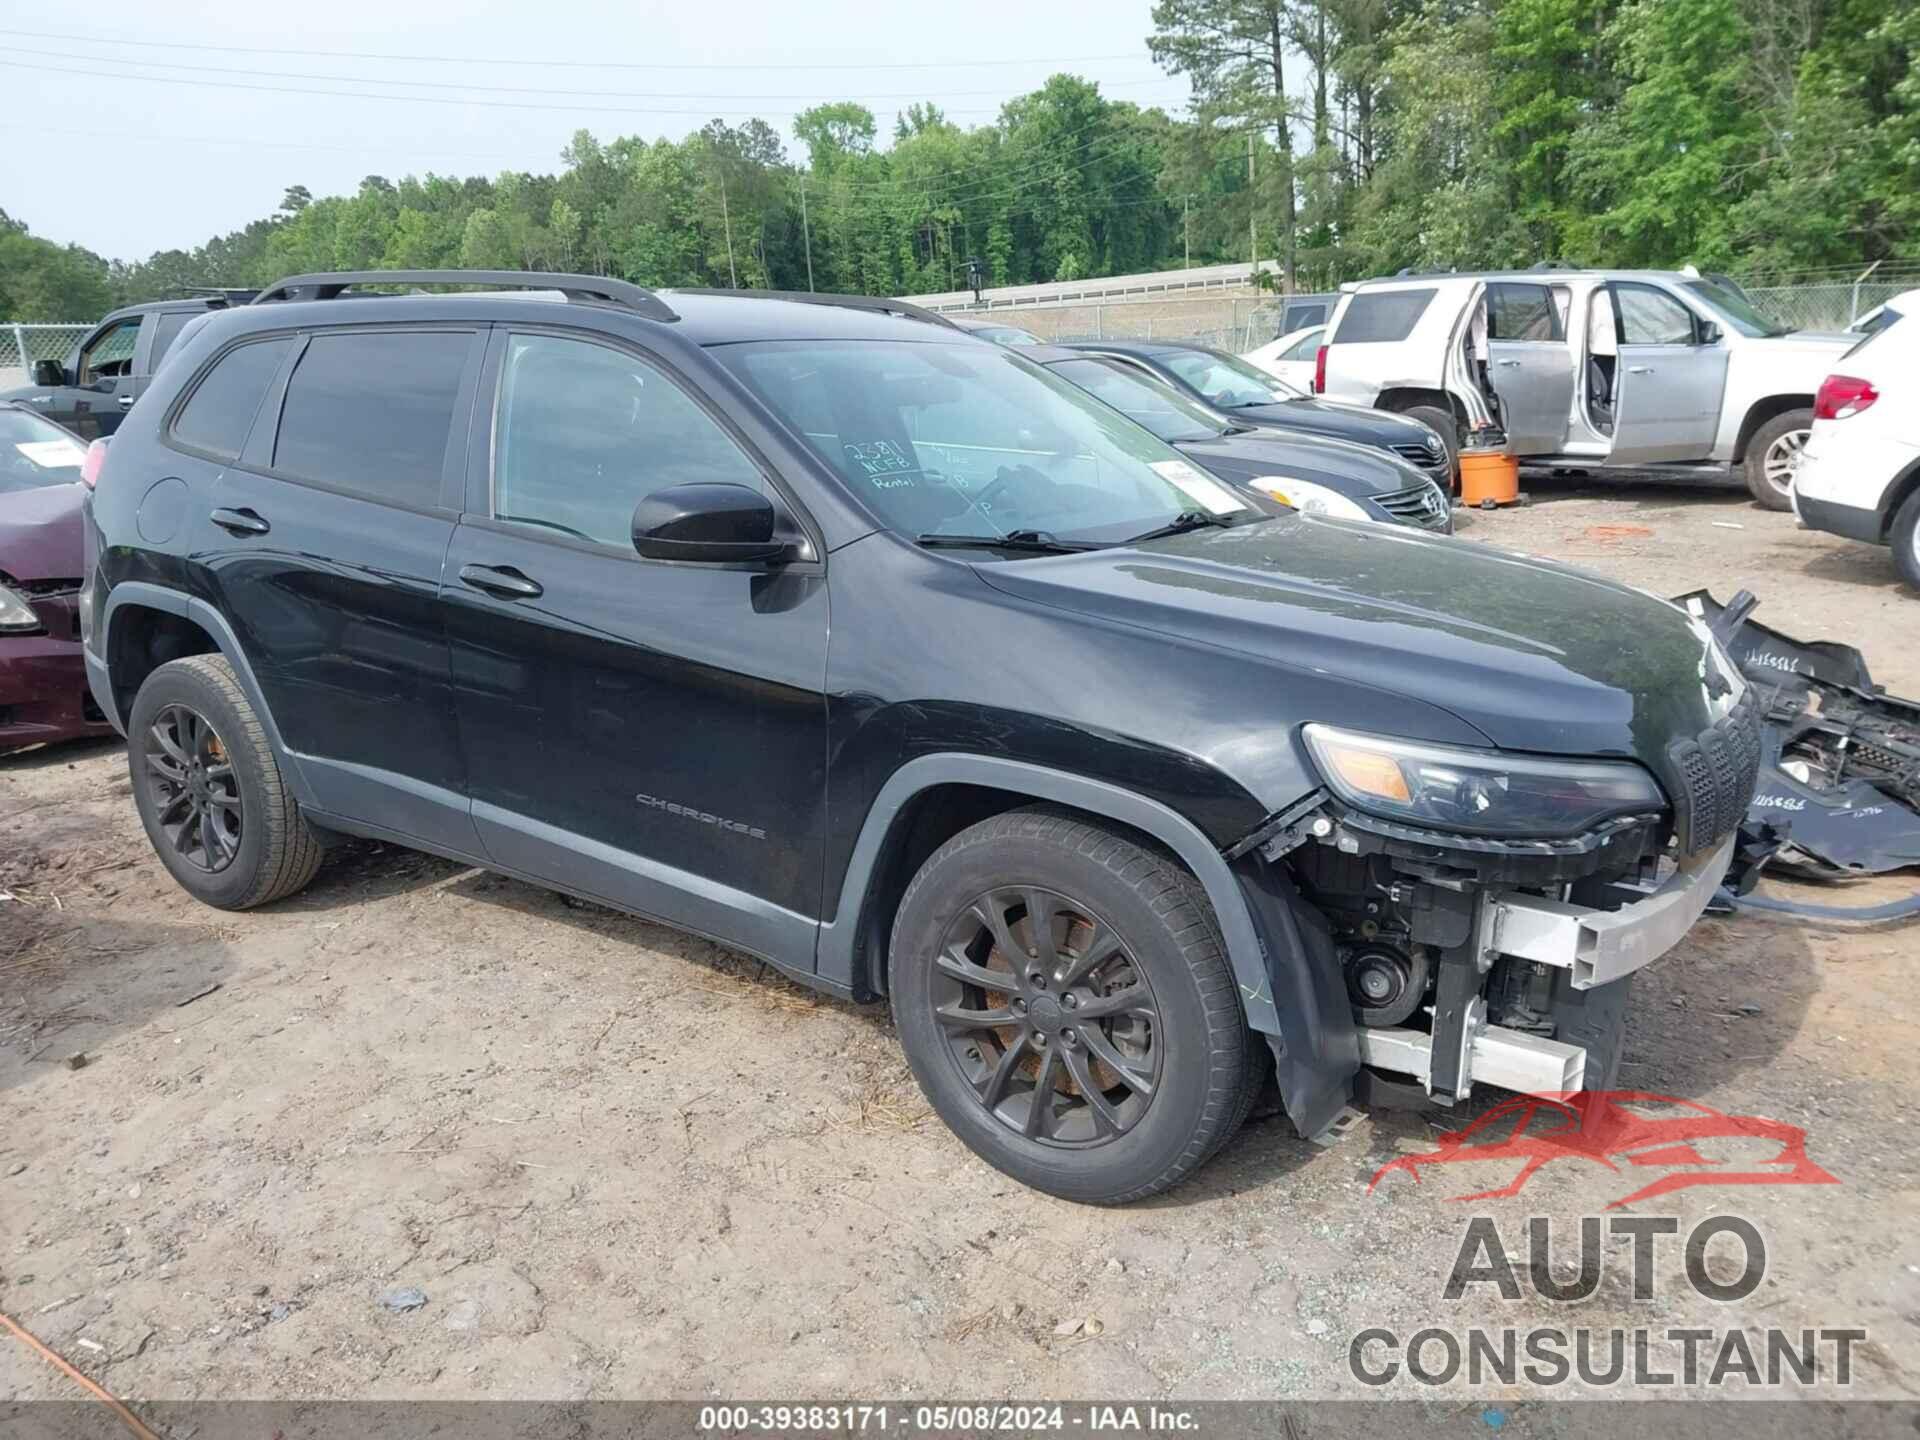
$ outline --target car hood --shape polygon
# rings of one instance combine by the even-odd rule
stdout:
[[[1297,514],[1232,529],[1209,528],[1142,544],[978,569],[988,584],[1023,599],[1240,652],[1264,665],[1331,678],[1429,703],[1452,713],[1501,748],[1555,755],[1612,755],[1638,758],[1672,786],[1667,744],[1705,729],[1712,721],[1704,682],[1705,632],[1676,606],[1639,591],[1548,561],[1406,529]],[[1358,729],[1398,733],[1395,714],[1356,688],[1356,713],[1316,717]]]
[[[1175,447],[1215,474],[1243,483],[1267,475],[1287,476],[1319,483],[1351,498],[1365,498],[1429,483],[1426,476],[1413,466],[1374,446],[1262,426],[1242,434],[1176,443]]]
[[[1240,423],[1268,425],[1299,432],[1337,438],[1372,446],[1423,445],[1432,432],[1422,422],[1381,410],[1314,399],[1303,398],[1275,403],[1230,409],[1225,413]]]
[[[82,484],[71,483],[0,494],[0,571],[19,581],[81,578],[83,571],[83,509],[88,492]]]

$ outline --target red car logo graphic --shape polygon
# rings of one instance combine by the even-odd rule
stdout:
[[[1592,1161],[1620,1174],[1624,1166],[1669,1170],[1605,1208],[1616,1208],[1695,1186],[1838,1184],[1837,1178],[1808,1158],[1803,1129],[1762,1117],[1730,1115],[1678,1097],[1629,1091],[1583,1091],[1511,1096],[1461,1130],[1439,1134],[1436,1152],[1398,1157],[1375,1172],[1369,1193],[1391,1172],[1406,1171],[1418,1182],[1425,1168],[1464,1162],[1522,1161],[1518,1174],[1505,1187],[1448,1198],[1470,1202],[1517,1195],[1541,1169],[1557,1159]],[[1745,1169],[1701,1154],[1698,1141],[1727,1140],[1772,1142],[1779,1148],[1773,1157]],[[1665,1112],[1649,1116],[1632,1107]]]

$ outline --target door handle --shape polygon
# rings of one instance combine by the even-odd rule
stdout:
[[[135,403],[135,397],[131,395],[123,395],[118,398],[118,404],[123,408],[129,408]]]
[[[1518,368],[1522,362],[1516,359],[1503,359],[1496,362],[1498,366],[1506,368]]]
[[[1628,366],[1628,373],[1633,374],[1650,374],[1654,373],[1653,367],[1642,365]]]
[[[254,535],[267,534],[270,530],[269,523],[250,509],[235,509],[221,508],[213,511],[209,517],[214,524],[236,535],[250,534]]]
[[[470,564],[462,567],[458,573],[461,581],[472,587],[503,598],[536,598],[543,594],[543,586],[510,567],[498,567]]]

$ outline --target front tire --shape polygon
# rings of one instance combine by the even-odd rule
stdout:
[[[1458,491],[1460,438],[1458,421],[1451,412],[1434,406],[1413,406],[1402,412],[1409,418],[1421,421],[1437,432],[1447,452],[1449,483],[1449,492]]]
[[[224,656],[200,655],[172,661],[155,669],[139,689],[128,723],[128,760],[136,809],[158,856],[179,884],[198,900],[221,909],[241,910],[280,899],[305,887],[319,867],[324,847],[286,785],[260,721]]]
[[[1792,479],[1811,430],[1813,415],[1811,409],[1797,409],[1782,413],[1762,425],[1750,440],[1743,464],[1745,482],[1755,500],[1764,508],[1779,511],[1790,510]]]
[[[1052,809],[1025,809],[987,819],[954,837],[924,864],[902,899],[893,931],[889,965],[891,1004],[906,1056],[930,1104],[964,1144],[992,1165],[1027,1186],[1085,1204],[1123,1204],[1169,1189],[1210,1158],[1243,1123],[1264,1074],[1258,1042],[1247,1027],[1215,917],[1199,884],[1169,856],[1114,831]]]

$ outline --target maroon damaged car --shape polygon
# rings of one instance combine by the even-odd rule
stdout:
[[[0,405],[0,754],[38,743],[114,733],[88,694],[80,637],[78,603],[83,569],[83,506],[89,490],[82,479],[88,451],[79,437],[21,406]]]

